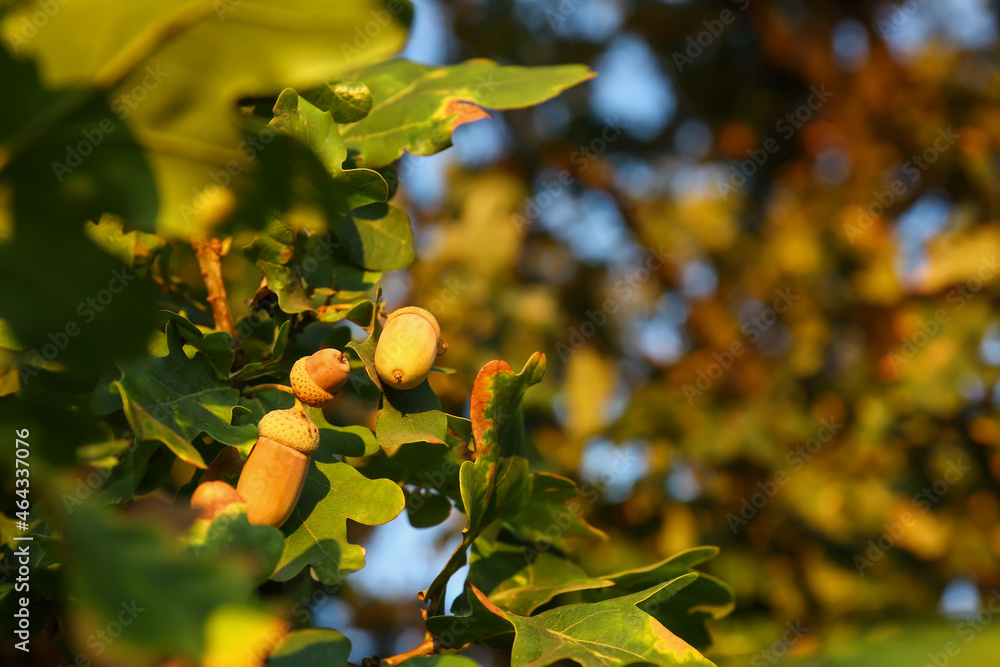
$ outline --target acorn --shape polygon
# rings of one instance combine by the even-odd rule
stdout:
[[[439,324],[431,313],[419,307],[406,307],[397,310],[389,315],[376,347],[375,358],[376,371],[384,383],[396,389],[410,389],[422,383],[431,370],[438,355],[443,353],[448,346],[441,337]]]
[[[319,440],[318,428],[299,407],[286,410],[275,410],[265,414],[258,424],[258,438],[244,466],[237,485],[237,492],[246,500],[248,521],[252,524],[280,527],[290,516],[301,494],[308,470],[311,456],[317,449]]]
[[[347,355],[333,348],[326,348],[318,351],[310,356],[301,358],[294,364],[290,374],[290,382],[295,395],[301,402],[313,407],[322,407],[331,401],[350,377],[350,365]]]
[[[218,480],[213,480],[200,483],[192,495],[190,502],[191,508],[200,511],[199,519],[211,520],[232,504],[245,502],[242,496],[228,483]]]

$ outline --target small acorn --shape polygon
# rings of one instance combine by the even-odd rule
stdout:
[[[330,402],[346,382],[350,374],[350,365],[347,355],[335,349],[329,348],[320,350],[308,357],[304,357],[295,362],[290,374],[290,382],[295,395],[301,402],[313,407],[321,407]]]
[[[443,353],[448,346],[441,337],[439,324],[431,313],[418,307],[407,307],[396,310],[389,315],[377,344],[375,355],[375,367],[379,376],[387,385],[397,389],[409,389],[420,385],[431,370],[438,355]]]
[[[245,502],[239,492],[226,482],[218,480],[213,480],[200,483],[192,495],[190,505],[192,509],[200,510],[200,519],[211,520],[231,504]]]
[[[317,450],[319,439],[319,430],[299,406],[286,410],[275,410],[265,414],[258,424],[258,439],[245,464],[237,485],[237,492],[246,500],[248,521],[252,524],[280,527],[290,516],[302,492],[311,456]]]

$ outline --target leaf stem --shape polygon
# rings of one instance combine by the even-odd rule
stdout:
[[[463,539],[441,571],[422,595],[427,611],[427,616],[437,616],[444,599],[447,584],[453,574],[467,563],[466,552],[476,537],[468,533],[464,533]]]
[[[284,385],[273,383],[265,383],[244,388],[242,391],[243,395],[248,396],[263,390],[277,390],[294,395],[292,388]]]
[[[398,665],[412,658],[423,656],[427,656],[433,654],[435,650],[435,641],[431,638],[427,638],[421,644],[407,652],[381,659],[381,663],[385,665]]]

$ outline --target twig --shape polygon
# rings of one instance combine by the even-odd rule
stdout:
[[[269,389],[282,391],[294,395],[292,388],[284,385],[273,383],[265,383],[244,388],[242,391],[243,395],[248,396],[263,390],[269,390]]]
[[[418,646],[404,653],[397,655],[380,659],[383,665],[398,665],[412,658],[431,655],[435,652],[435,641],[431,638],[427,638]]]
[[[224,254],[222,241],[217,238],[191,239],[191,244],[196,254],[202,276],[208,291],[208,301],[212,308],[216,330],[228,332],[233,338],[233,346],[238,345],[234,322],[229,307],[221,269],[221,258]]]

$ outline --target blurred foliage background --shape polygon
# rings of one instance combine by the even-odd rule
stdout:
[[[548,354],[549,374],[525,399],[534,468],[569,475],[600,490],[586,516],[612,538],[579,554],[588,570],[598,572],[640,565],[702,543],[721,546],[721,555],[704,568],[735,587],[735,614],[712,625],[715,647],[706,655],[721,664],[764,664],[801,659],[813,664],[921,663],[952,641],[963,647],[956,664],[991,664],[1000,630],[978,611],[1000,590],[1000,317],[997,312],[1000,235],[1000,121],[996,1],[974,0],[892,3],[785,0],[419,0],[406,57],[434,65],[484,56],[506,64],[588,63],[600,76],[534,110],[505,112],[457,129],[453,149],[433,157],[406,157],[399,166],[401,204],[411,214],[418,257],[411,270],[386,274],[383,284],[390,308],[411,304],[434,311],[450,344],[446,363],[458,372],[431,378],[447,412],[466,415],[473,378],[484,362],[501,357],[517,367],[536,349]],[[456,544],[460,521],[418,532],[402,516],[388,526],[357,531],[369,549],[368,566],[316,609],[314,621],[351,635],[355,657],[408,649],[422,637],[416,598]],[[246,317],[261,274],[236,251],[222,263],[234,316]],[[375,423],[372,396],[346,396],[326,410],[331,424]],[[191,249],[177,244],[173,258],[177,274],[196,286],[201,278]],[[193,472],[178,465],[165,485],[180,488]],[[209,325],[209,313],[186,314]]]
[[[971,0],[890,4],[885,2],[540,0],[419,2],[408,56],[431,63],[486,57],[513,64],[589,63],[599,78],[532,111],[510,112],[458,129],[454,149],[434,158],[408,158],[401,170],[401,186],[414,220],[419,259],[410,273],[392,276],[386,287],[391,304],[417,303],[435,311],[452,342],[449,363],[460,372],[433,380],[436,390],[459,408],[477,368],[491,358],[522,359],[538,348],[550,354],[545,389],[530,392],[529,424],[541,466],[603,487],[589,518],[613,539],[582,554],[596,570],[611,562],[641,563],[696,544],[717,544],[723,552],[707,569],[735,586],[735,615],[715,625],[715,661],[762,664],[788,656],[758,652],[787,638],[785,623],[800,622],[811,631],[784,644],[790,655],[808,656],[850,640],[854,631],[897,618],[935,619],[980,609],[1000,581],[1000,424],[997,417],[1000,330],[996,254],[1000,247],[1000,123],[996,2]],[[909,640],[915,662],[956,633],[954,615],[921,651]],[[868,549],[885,534],[881,559]],[[964,664],[988,664],[966,650]]]

